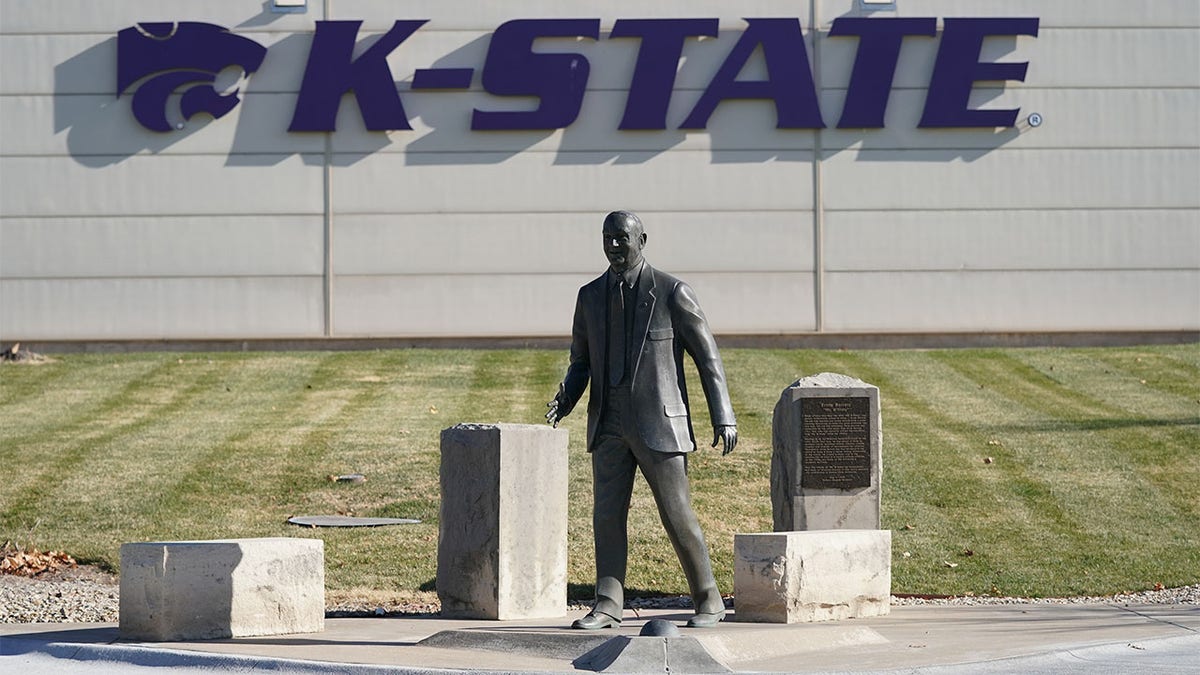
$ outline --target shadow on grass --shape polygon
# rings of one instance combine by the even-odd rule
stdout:
[[[1200,426],[1200,417],[1184,417],[1168,419],[1141,419],[1131,418],[1109,419],[1067,420],[1057,420],[1023,424],[988,425],[984,428],[994,431],[1011,431],[1046,432],[1069,431],[1099,431],[1128,428],[1143,428],[1185,426]]]
[[[77,564],[81,567],[91,567],[103,573],[114,575],[118,574],[118,567],[112,560],[101,557],[80,556],[75,558]]]
[[[569,602],[583,604],[591,603],[595,597],[595,584],[589,584],[568,583],[567,597]]]

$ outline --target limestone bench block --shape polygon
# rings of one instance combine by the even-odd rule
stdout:
[[[129,543],[121,546],[119,621],[121,638],[141,640],[170,641],[320,632],[324,630],[324,565],[322,540],[293,538],[246,539]]]
[[[736,534],[734,580],[736,619],[740,621],[771,623],[811,622],[884,615],[890,612],[891,551],[891,530],[814,530],[786,532]]]
[[[567,467],[568,431],[543,425],[501,424],[460,424],[442,431],[440,476],[441,498],[436,587],[444,616],[501,620],[565,616],[566,612],[568,476]]]

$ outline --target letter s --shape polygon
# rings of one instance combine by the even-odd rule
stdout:
[[[571,124],[579,114],[590,71],[590,64],[583,55],[575,53],[536,53],[531,49],[536,38],[599,37],[600,19],[521,19],[505,22],[492,35],[481,78],[483,87],[488,93],[499,96],[530,96],[540,98],[538,108],[527,111],[473,111],[471,129],[476,130],[525,130],[562,128]]]

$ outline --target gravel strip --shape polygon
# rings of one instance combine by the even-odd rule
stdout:
[[[118,622],[118,585],[86,580],[48,580],[32,579],[10,575],[0,575],[0,623],[65,623],[88,622]]]
[[[118,622],[119,590],[115,577],[101,574],[91,574],[70,578],[31,579],[9,575],[0,575],[0,623],[65,623]],[[1021,598],[978,596],[942,598],[916,597],[892,597],[892,606],[933,605],[1100,604],[1151,604],[1174,605],[1181,604],[1200,605],[1200,584],[1183,587],[1104,596],[1057,598]],[[331,618],[436,614],[439,608],[435,603],[422,602],[407,604],[393,604],[381,607],[350,603],[341,603],[327,607],[327,616]],[[685,596],[665,597],[632,599],[629,604],[633,611],[644,609],[690,608],[690,599]],[[584,605],[573,605],[573,609],[585,609]]]

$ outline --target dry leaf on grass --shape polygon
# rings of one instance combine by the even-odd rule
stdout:
[[[8,574],[27,577],[33,577],[48,571],[75,567],[77,563],[71,556],[62,551],[54,551],[42,552],[35,548],[20,550],[7,545],[2,551],[4,556],[0,563],[0,574]]]

